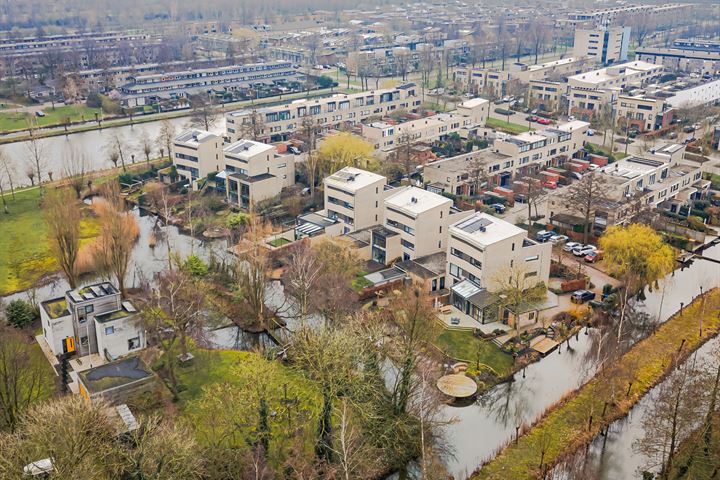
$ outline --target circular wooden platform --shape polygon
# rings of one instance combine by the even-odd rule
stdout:
[[[464,398],[472,396],[476,393],[478,388],[475,381],[464,374],[451,374],[441,377],[437,382],[437,388],[444,394],[457,398]]]

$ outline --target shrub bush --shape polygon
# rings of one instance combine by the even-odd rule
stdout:
[[[196,255],[191,255],[186,258],[184,265],[184,269],[193,276],[200,277],[207,275],[209,268],[207,264],[199,257]]]
[[[20,299],[16,299],[9,302],[5,310],[5,316],[8,323],[9,324],[17,328],[22,328],[32,323],[35,318],[36,314],[31,304],[30,303]]]

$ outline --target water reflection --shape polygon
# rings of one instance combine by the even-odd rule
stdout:
[[[446,460],[450,472],[457,478],[466,478],[484,461],[494,456],[498,450],[514,438],[516,426],[530,424],[549,407],[570,391],[579,387],[593,375],[598,363],[603,357],[597,353],[599,330],[589,330],[587,336],[583,333],[570,343],[572,350],[563,349],[561,354],[554,352],[540,361],[527,367],[524,380],[521,373],[516,374],[514,382],[499,385],[483,396],[475,403],[464,408],[445,407],[442,412],[447,419],[454,417],[458,420],[445,428],[446,439],[454,451],[454,456]],[[633,307],[639,321],[665,321],[679,308],[681,301],[685,306],[700,293],[700,285],[706,290],[720,285],[720,269],[717,264],[706,260],[695,260],[690,266],[677,270],[660,283],[660,288],[647,293],[645,301],[635,303]],[[600,478],[613,479],[632,478],[638,462],[632,453],[632,442],[636,435],[638,420],[633,412],[626,422],[614,424],[607,439],[605,451],[616,451],[617,459],[605,454],[600,460],[603,465]],[[702,254],[706,257],[720,260],[720,245],[713,245]],[[592,469],[588,469],[586,478],[593,478]],[[643,335],[638,334],[635,340]]]

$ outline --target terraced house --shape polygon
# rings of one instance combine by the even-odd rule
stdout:
[[[391,89],[384,89],[348,94],[336,94],[329,97],[313,99],[300,99],[287,104],[260,108],[255,110],[248,109],[231,112],[226,115],[227,134],[233,142],[248,135],[248,129],[257,129],[257,140],[265,142],[276,142],[286,140],[301,128],[304,122],[309,121],[325,130],[338,129],[345,125],[354,125],[373,116],[383,116],[400,109],[410,112],[416,112],[422,102],[414,83],[407,83]]]

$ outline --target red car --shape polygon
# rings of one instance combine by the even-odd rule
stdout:
[[[549,125],[551,124],[551,120],[544,118],[539,118],[535,121],[538,123],[542,125]]]

